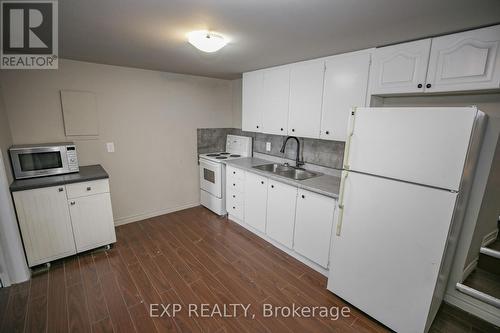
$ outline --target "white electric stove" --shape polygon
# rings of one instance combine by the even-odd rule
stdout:
[[[226,177],[225,166],[225,161],[253,156],[252,155],[252,138],[243,136],[227,135],[226,142],[226,151],[203,154],[199,154],[200,176],[200,200],[201,204],[219,215],[226,215],[225,200],[225,181]]]

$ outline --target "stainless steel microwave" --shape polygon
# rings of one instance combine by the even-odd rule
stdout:
[[[15,145],[9,148],[9,152],[15,180],[16,179],[30,178],[78,172],[79,170],[76,148],[74,144],[70,142],[65,142],[61,143],[40,144],[22,145]]]

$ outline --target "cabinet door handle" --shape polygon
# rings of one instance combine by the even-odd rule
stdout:
[[[301,196],[304,200],[305,196],[305,195],[301,195]]]
[[[271,185],[271,188],[274,188],[274,185]]]
[[[296,129],[292,129],[292,132],[296,131],[294,130]]]
[[[280,131],[283,131],[285,129],[281,128],[280,127]]]
[[[237,172],[233,171],[233,175],[234,174]]]
[[[235,183],[233,183],[233,186],[235,186]]]
[[[86,188],[87,191],[90,191],[91,189],[90,185],[89,187]]]
[[[261,181],[261,184],[264,184],[264,181]]]
[[[257,124],[256,128],[258,129],[259,127]]]
[[[423,86],[420,82],[417,86],[417,88],[422,88]]]
[[[71,200],[70,205],[74,205],[77,203],[74,201],[72,201]]]
[[[235,195],[233,195],[233,198],[235,198]]]
[[[325,132],[327,136],[328,134],[329,136],[329,131],[328,130]]]
[[[427,85],[426,83],[426,88],[431,88],[432,85],[429,83]]]
[[[63,192],[65,190],[61,187],[59,187],[58,190],[59,192]]]

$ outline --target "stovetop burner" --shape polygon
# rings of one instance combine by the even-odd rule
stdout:
[[[237,154],[231,154],[230,157],[241,157],[241,155]]]
[[[228,155],[231,153],[225,152],[221,152],[220,155]]]
[[[213,157],[220,156],[220,154],[218,153],[211,153],[213,154],[208,154],[205,156]]]
[[[216,159],[227,159],[227,157],[225,156],[220,156],[216,157]]]

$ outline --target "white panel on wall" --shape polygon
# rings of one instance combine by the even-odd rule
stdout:
[[[61,103],[63,112],[65,133],[68,136],[94,136],[99,135],[98,117],[96,101],[96,97],[93,92],[81,91],[61,90]]]

